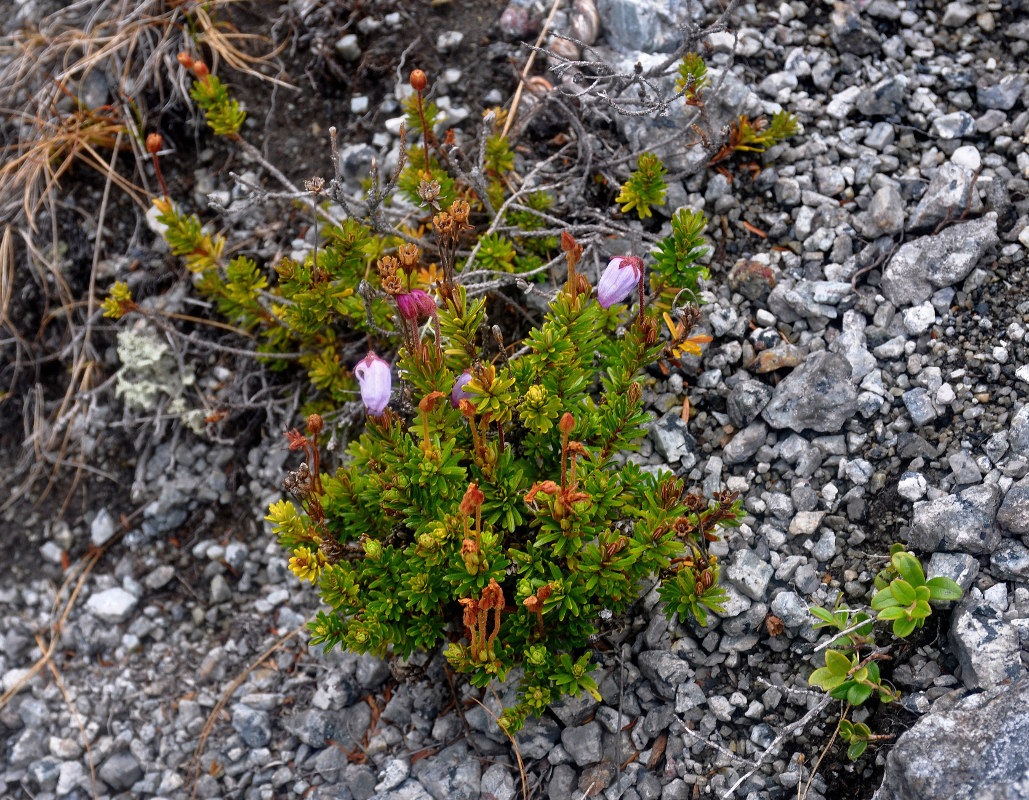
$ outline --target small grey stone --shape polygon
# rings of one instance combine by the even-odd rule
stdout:
[[[798,512],[793,518],[790,523],[789,530],[790,534],[796,536],[807,536],[812,535],[817,531],[826,515],[826,511],[812,511],[808,512]]]
[[[514,800],[516,793],[514,778],[510,771],[501,764],[492,764],[482,775],[480,800]]]
[[[160,589],[167,585],[175,576],[175,568],[167,564],[162,564],[146,575],[143,580],[143,584],[149,589],[155,591]]]
[[[951,161],[942,165],[937,169],[909,221],[909,227],[913,229],[925,229],[934,228],[945,220],[958,216],[966,212],[977,212],[981,210],[981,202],[978,195],[974,190],[976,172]],[[949,285],[955,281],[943,284],[938,283],[933,285]],[[975,223],[961,223],[965,225]]]
[[[99,777],[114,791],[125,791],[130,789],[136,781],[143,777],[143,772],[135,757],[128,750],[123,750],[110,755],[98,770]]]
[[[947,27],[961,27],[970,19],[975,15],[975,8],[967,3],[959,2],[949,2],[945,8],[941,24]]]
[[[1029,478],[1023,478],[1009,488],[997,513],[996,522],[1005,530],[1022,535],[1029,534]]]
[[[1013,74],[1004,74],[997,83],[989,82],[990,78],[985,77],[980,80],[977,91],[977,100],[979,105],[984,108],[1008,111],[1013,108],[1026,85],[1026,79],[1023,75]]]
[[[923,303],[912,307],[903,311],[903,323],[906,332],[913,336],[919,336],[929,330],[936,321],[936,311],[930,300]]]
[[[583,692],[579,697],[566,696],[559,703],[552,705],[550,709],[562,724],[566,727],[573,727],[581,724],[593,714],[601,703],[587,692]]]
[[[926,425],[937,417],[937,412],[928,395],[927,391],[921,386],[903,393],[902,399],[914,424],[919,427]]]
[[[375,689],[391,676],[389,666],[385,661],[370,654],[359,654],[355,676],[360,687],[364,689]]]
[[[674,698],[676,693],[675,688],[680,684],[691,679],[694,672],[688,663],[674,654],[663,650],[649,650],[641,652],[637,660],[641,674],[650,681],[657,693],[669,699]]]
[[[601,726],[598,722],[594,721],[577,727],[567,728],[562,732],[561,741],[565,749],[574,760],[577,766],[582,767],[599,762],[603,754]]]
[[[808,606],[798,594],[792,591],[786,590],[779,593],[772,601],[770,608],[772,614],[781,619],[786,627],[794,629],[804,625],[809,625],[814,621],[808,611]]]
[[[637,53],[641,51],[648,53],[659,53],[672,51],[678,43],[675,26],[668,24],[673,21],[670,17],[671,8],[665,0],[598,0],[597,7],[607,38],[615,48],[625,52]]]
[[[982,474],[973,458],[969,452],[965,450],[961,450],[948,457],[948,463],[951,468],[956,485],[967,485],[980,482],[982,479]]]
[[[745,549],[737,552],[733,561],[725,570],[725,579],[753,600],[763,601],[767,594],[768,585],[774,571],[773,567],[758,556],[753,550]]]
[[[693,453],[696,443],[693,437],[689,434],[687,425],[677,412],[668,412],[659,419],[651,423],[650,428],[651,437],[658,452],[670,465],[679,461],[689,453]]]
[[[756,454],[766,441],[768,430],[767,426],[762,422],[756,422],[737,432],[729,442],[723,447],[722,456],[725,464],[734,465],[743,463]]]
[[[949,578],[954,581],[965,591],[969,589],[978,574],[980,569],[978,560],[972,556],[962,553],[951,553],[937,552],[932,554],[926,573],[927,578],[942,576]]]
[[[849,53],[859,56],[867,56],[880,52],[882,45],[881,37],[874,26],[862,17],[850,3],[837,3],[830,15],[830,36],[833,43],[840,53]]]
[[[953,616],[950,633],[952,645],[962,669],[962,680],[969,689],[987,689],[1009,680],[1020,677],[1024,671],[1018,655],[1019,641],[1017,630],[1005,620],[1001,612],[987,602],[969,597],[959,603]]]
[[[1007,440],[1013,454],[1022,455],[1029,455],[1029,404],[1025,404],[1017,411],[1012,419]]]
[[[381,769],[379,775],[379,781],[375,788],[376,792],[384,792],[392,790],[398,787],[407,779],[411,770],[410,763],[404,758],[389,757]]]
[[[35,761],[28,765],[27,772],[30,778],[38,788],[45,792],[52,792],[56,787],[60,773],[60,761],[53,757],[46,757]]]
[[[525,722],[522,729],[515,736],[520,751],[524,758],[535,759],[545,758],[551,751],[560,738],[561,729],[552,718],[545,716],[538,719],[530,717]]]
[[[839,431],[847,420],[856,413],[856,389],[852,380],[851,365],[844,357],[826,350],[809,355],[805,361],[776,386],[771,399],[762,411],[762,417],[772,427],[778,429],[789,428],[799,433],[807,428],[822,432]]]
[[[802,594],[807,595],[813,594],[821,584],[821,577],[811,564],[805,563],[796,569],[793,576],[793,583]]]
[[[210,591],[211,597],[211,603],[216,604],[226,602],[232,598],[232,591],[222,574],[217,574],[212,578]]]
[[[873,235],[884,235],[891,236],[900,232],[904,229],[905,215],[904,202],[898,189],[893,184],[888,184],[879,188],[874,194],[868,208],[868,217],[874,227]]]
[[[231,716],[231,724],[247,746],[254,748],[267,746],[271,738],[271,728],[269,716],[267,712],[256,710],[240,703],[232,705]]]
[[[904,104],[904,96],[909,80],[904,74],[898,73],[886,77],[864,90],[858,99],[856,105],[861,114],[868,116],[888,116],[899,113]]]
[[[935,135],[944,140],[956,139],[968,135],[974,131],[975,120],[968,112],[960,111],[940,116],[933,120],[931,128]]]
[[[362,53],[359,43],[358,38],[356,34],[347,34],[336,41],[334,47],[337,55],[345,61],[352,62],[358,60]]]
[[[437,37],[436,48],[439,53],[450,53],[457,49],[462,43],[464,39],[464,33],[458,30],[450,30],[442,33]]]
[[[827,562],[835,555],[836,549],[836,537],[834,531],[828,530],[822,533],[812,550],[812,556],[820,562]]]
[[[138,603],[138,599],[132,594],[119,587],[116,587],[91,595],[86,604],[87,610],[103,622],[114,624],[123,622],[129,618]]]
[[[1029,549],[1020,543],[1011,541],[1005,541],[992,553],[990,558],[991,570],[994,576],[1001,579],[1022,582],[1029,582]]]
[[[100,547],[107,543],[114,535],[116,531],[116,526],[115,521],[106,508],[101,508],[94,519],[90,527],[91,531],[90,542],[95,547]]]
[[[459,742],[446,748],[432,758],[422,759],[413,765],[412,772],[420,783],[435,800],[478,800],[480,794],[481,768],[480,763],[463,743]]]
[[[754,421],[773,394],[772,387],[765,383],[755,380],[741,380],[732,388],[726,401],[726,411],[732,424],[737,428],[742,429]]]
[[[927,490],[927,482],[925,478],[922,474],[910,471],[905,471],[898,482],[897,491],[900,496],[910,501],[914,502],[920,500],[925,494]]]
[[[718,720],[724,722],[731,722],[733,714],[733,707],[727,698],[719,695],[712,695],[707,698],[707,706]]]

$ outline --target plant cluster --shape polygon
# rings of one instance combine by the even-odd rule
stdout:
[[[814,628],[835,628],[840,632],[834,640],[836,646],[825,651],[825,664],[810,675],[809,684],[819,686],[834,698],[845,701],[847,705],[838,727],[839,734],[848,744],[847,756],[853,760],[861,756],[869,743],[886,737],[873,735],[867,725],[846,719],[849,708],[859,706],[875,695],[885,704],[899,699],[900,693],[882,679],[878,662],[885,654],[885,650],[876,648],[873,629],[875,620],[867,613],[839,607],[841,597],[832,611],[816,606],[809,609],[818,620]],[[890,565],[876,576],[871,609],[878,612],[877,621],[891,621],[894,635],[903,638],[922,626],[932,612],[930,601],[947,601],[959,599],[963,591],[953,580],[938,576],[927,581],[920,561],[900,544],[891,546]]]
[[[417,651],[444,647],[449,664],[479,687],[520,667],[518,701],[499,720],[510,733],[564,694],[597,693],[588,647],[602,617],[625,613],[647,579],[658,578],[667,614],[691,614],[704,621],[708,609],[719,610],[718,561],[706,548],[722,527],[738,524],[739,502],[733,493],[719,493],[708,503],[668,472],[659,476],[615,459],[635,448],[647,429],[639,372],[661,355],[657,321],[643,305],[631,313],[622,338],[610,339],[600,317],[642,290],[646,274],[640,258],[613,258],[592,300],[592,288],[577,267],[582,250],[567,233],[562,238],[569,274],[542,323],[526,336],[520,357],[509,357],[485,324],[483,300],[471,301],[445,261],[436,294],[419,317],[432,324],[409,328],[395,365],[404,388],[392,401],[392,372],[386,361],[370,353],[357,372],[369,416],[366,432],[349,447],[346,465],[323,475],[319,466],[320,417],[310,418],[307,434],[289,433],[290,447],[305,452],[306,459],[285,481],[292,498],[273,505],[268,516],[299,577],[319,581],[322,598],[330,608],[311,623],[312,642],[404,658]],[[467,222],[468,208],[457,203],[433,218],[443,253]],[[685,317],[691,326],[700,317],[695,307]]]

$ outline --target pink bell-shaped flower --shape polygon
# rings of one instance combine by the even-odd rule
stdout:
[[[390,365],[371,351],[357,365],[354,369],[354,373],[359,383],[361,396],[368,413],[373,416],[380,416],[389,402],[391,389],[391,374]]]
[[[598,286],[598,301],[602,307],[606,309],[625,300],[638,284],[642,277],[644,269],[642,260],[634,256],[614,256],[610,260],[601,277]]]
[[[451,395],[450,401],[453,408],[459,408],[460,401],[464,399],[474,400],[474,395],[465,390],[465,386],[472,380],[472,376],[468,370],[457,377]]]
[[[408,320],[416,323],[422,319],[434,316],[437,312],[436,302],[424,291],[420,289],[415,289],[410,292],[397,295],[395,299],[401,314]]]

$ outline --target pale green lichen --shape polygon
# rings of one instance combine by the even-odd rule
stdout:
[[[169,351],[169,346],[147,331],[124,330],[117,334],[117,352],[123,366],[116,373],[115,396],[123,398],[128,408],[145,411],[154,411],[162,394],[170,399],[164,411],[180,416],[184,424],[200,436],[204,433],[204,412],[199,409],[190,409],[184,396],[185,389],[196,382],[193,372],[180,372],[176,360]]]

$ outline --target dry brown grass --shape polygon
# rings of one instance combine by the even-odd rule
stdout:
[[[203,55],[216,70],[219,64],[281,85],[281,80],[267,75],[280,48],[272,48],[263,37],[239,31],[224,20],[231,7],[246,0],[215,0],[203,4],[178,0],[77,0],[42,20],[34,30],[24,29],[0,40],[0,147],[0,362],[3,366],[0,404],[20,404],[24,430],[23,483],[11,496],[23,495],[52,464],[49,482],[37,502],[50,492],[59,466],[73,466],[80,475],[86,459],[68,456],[73,420],[90,408],[95,388],[104,384],[94,334],[99,315],[97,267],[103,256],[120,256],[124,250],[104,251],[104,219],[114,194],[145,210],[152,195],[143,140],[164,114],[187,99],[189,85],[175,58],[181,50]],[[62,268],[58,214],[62,206],[61,181],[80,165],[99,173],[104,183],[103,201],[96,215],[94,252],[87,297],[76,296]],[[67,367],[64,397],[45,399],[38,379],[40,365],[56,361]],[[49,330],[30,330],[18,298],[33,283],[35,295],[43,295],[39,318]],[[7,408],[6,418],[18,417],[18,408]],[[256,0],[246,4],[257,8],[266,4]]]

